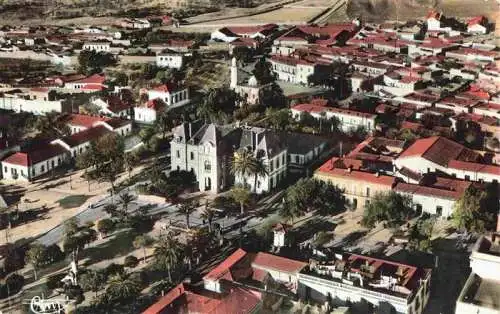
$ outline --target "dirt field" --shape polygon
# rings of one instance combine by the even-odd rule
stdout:
[[[492,19],[499,12],[499,4],[494,0],[423,0],[418,2],[410,0],[350,0],[347,6],[347,15],[352,18],[359,16],[369,21],[395,20],[399,17],[400,20],[405,20],[421,18],[425,16],[431,8],[435,8],[443,12],[446,16],[455,17],[467,17],[479,15],[484,15]]]

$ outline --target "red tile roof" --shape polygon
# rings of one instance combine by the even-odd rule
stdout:
[[[63,119],[67,125],[68,124],[75,126],[79,126],[87,128],[91,128],[96,122],[103,121],[107,121],[111,119],[97,116],[93,116],[81,114],[69,114],[65,116],[60,119]]]
[[[103,84],[106,79],[104,75],[103,75],[96,74],[92,75],[83,79],[79,79],[74,81],[71,81],[71,83],[91,84],[95,84],[100,85],[98,84]]]
[[[35,150],[27,152],[17,152],[9,156],[2,161],[8,163],[27,167],[49,159],[58,155],[61,155],[67,152],[64,148],[59,145],[54,145],[48,144],[45,148]]]
[[[477,16],[472,18],[466,23],[470,26],[476,25],[478,24],[482,25],[485,20],[485,17],[483,16]]]
[[[252,267],[268,269],[274,270],[286,273],[298,273],[301,269],[307,265],[307,263],[302,262],[282,257],[262,252],[258,252],[255,256],[252,262]]]
[[[91,141],[96,140],[105,135],[113,132],[101,125],[98,126],[93,127],[60,139],[61,141],[65,143],[70,147],[74,147]]]
[[[203,279],[214,280],[216,280],[220,278],[229,272],[230,268],[248,254],[243,250],[242,249],[238,249],[221,263],[218,265],[211,271],[203,277]]]
[[[178,313],[201,313],[205,314],[236,313],[246,314],[252,312],[261,301],[261,294],[242,287],[233,286],[224,294],[216,294],[209,291],[205,291],[195,292],[185,285],[181,283],[170,291],[157,302],[144,311],[143,314]]]
[[[460,144],[443,137],[437,136],[417,140],[400,155],[399,158],[415,157],[420,157],[426,159],[442,166],[446,166],[453,160],[465,160],[469,161],[478,159],[478,154],[466,148]]]
[[[440,20],[442,15],[441,14],[441,13],[435,10],[430,10],[432,11],[429,11],[426,17],[426,19],[430,19],[433,18],[439,20]]]
[[[154,87],[153,90],[155,91],[169,93],[173,92],[179,89],[179,87],[175,84],[171,83],[167,83],[162,85]]]
[[[411,184],[400,182],[394,187],[394,191],[402,193],[415,194],[427,196],[432,196],[440,198],[444,198],[453,200],[457,200],[464,194],[466,189],[472,184],[466,181],[449,179],[440,179],[446,181],[449,185],[445,187],[441,186],[427,186],[423,185]]]
[[[482,173],[486,173],[495,175],[500,176],[500,166],[495,165],[491,165],[479,163],[463,161],[459,160],[453,160],[449,162],[448,167],[449,168],[467,171]]]
[[[339,158],[335,157],[323,164],[316,172],[320,174],[335,177],[351,180],[357,182],[369,182],[373,184],[383,185],[388,187],[392,187],[396,181],[395,177],[384,175],[368,172],[356,170],[351,170],[339,168],[335,167],[335,163]]]

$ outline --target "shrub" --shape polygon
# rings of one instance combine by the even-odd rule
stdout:
[[[108,277],[119,274],[123,274],[124,272],[124,266],[119,264],[111,263],[107,268],[106,266],[105,273],[107,277]]]
[[[46,284],[48,289],[52,290],[60,288],[61,288],[65,285],[61,281],[66,275],[66,273],[58,273],[60,274],[53,275],[47,278],[47,280]]]
[[[63,260],[65,256],[61,249],[57,244],[53,244],[53,245],[48,246],[45,251],[45,255],[46,261],[49,264]]]
[[[18,274],[12,273],[6,277],[5,284],[8,288],[9,294],[12,295],[20,291],[24,284],[24,278],[23,276]]]
[[[124,264],[123,266],[130,268],[133,268],[137,266],[139,262],[137,258],[135,256],[131,255],[125,257]]]

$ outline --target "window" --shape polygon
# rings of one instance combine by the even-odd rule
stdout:
[[[470,176],[469,175],[465,175],[465,179],[466,181],[470,181]]]
[[[443,210],[442,206],[437,206],[436,209],[436,214],[439,216],[443,215],[442,214],[442,208]]]
[[[4,172],[7,173],[8,171],[8,169],[5,165],[4,170]]]
[[[35,176],[35,169],[32,169],[32,176]]]
[[[205,161],[204,165],[205,171],[210,172],[211,170],[211,165],[209,161]]]
[[[357,200],[355,197],[352,202],[352,208],[355,209],[357,208]]]
[[[283,154],[282,157],[282,163],[284,166],[285,162],[285,154]]]
[[[193,160],[194,160],[194,152],[190,152],[190,159]]]
[[[366,189],[366,196],[369,197],[370,197],[370,189],[368,186]]]
[[[45,168],[43,164],[41,167],[41,172],[44,172],[45,170]]]
[[[298,164],[300,161],[300,159],[298,155],[296,155],[295,158],[295,162]]]
[[[272,160],[271,160],[269,164],[269,171],[272,172],[273,170],[273,166],[274,164]]]
[[[369,199],[368,201],[367,199],[365,202],[365,207],[369,205],[370,203]]]
[[[56,167],[55,166],[55,161],[53,160],[52,159],[51,164],[52,168]]]
[[[279,168],[280,166],[280,161],[279,156],[276,160],[276,168]]]
[[[179,158],[180,158],[180,152],[178,149],[176,152],[176,157]]]

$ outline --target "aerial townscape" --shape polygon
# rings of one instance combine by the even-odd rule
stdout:
[[[64,313],[227,314],[500,314],[500,0],[106,0],[4,0],[0,4],[0,313],[60,314]]]

